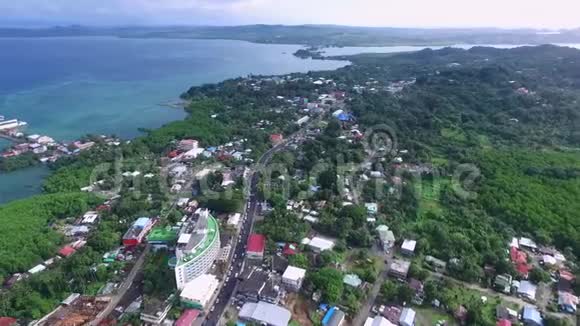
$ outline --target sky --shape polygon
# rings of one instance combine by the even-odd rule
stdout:
[[[551,29],[580,27],[580,0],[391,0],[0,0],[0,25],[5,26],[48,25],[63,24],[102,25],[235,25],[260,23],[265,24],[332,24],[360,26],[419,27],[491,27],[514,28],[526,27]]]

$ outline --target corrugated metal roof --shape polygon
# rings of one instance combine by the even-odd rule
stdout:
[[[264,235],[258,234],[251,234],[248,239],[247,246],[247,251],[250,252],[263,252],[265,248],[266,243],[266,239]]]

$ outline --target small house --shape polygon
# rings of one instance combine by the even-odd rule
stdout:
[[[389,275],[405,280],[407,277],[410,267],[411,263],[408,261],[398,259],[394,259],[390,265],[389,268],[389,272],[388,270]]]
[[[399,325],[402,326],[414,326],[415,324],[415,319],[416,313],[413,309],[409,308],[404,308],[401,313],[401,315],[399,319]]]
[[[306,270],[304,269],[292,266],[288,266],[282,276],[282,283],[289,288],[297,292],[301,287],[306,275]]]
[[[523,322],[525,326],[542,326],[543,324],[543,320],[541,314],[535,307],[531,306],[527,306],[523,308],[522,315],[522,322]]]
[[[536,296],[537,286],[528,281],[520,281],[520,286],[517,291],[518,296],[519,296],[526,300],[533,302],[536,300]]]
[[[401,246],[401,254],[408,256],[413,256],[415,252],[416,244],[417,242],[414,240],[408,240],[406,238]]]

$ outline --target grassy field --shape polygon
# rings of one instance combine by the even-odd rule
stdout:
[[[458,324],[451,316],[440,311],[432,308],[416,308],[417,315],[416,320],[416,326],[431,326],[435,325],[438,321],[446,321],[448,326],[457,326]]]
[[[421,180],[421,182],[416,184],[415,187],[420,199],[419,211],[419,215],[423,215],[428,212],[434,213],[438,215],[442,213],[442,208],[440,204],[440,198],[441,192],[444,186],[451,183],[451,178],[446,178],[440,177],[434,180]]]

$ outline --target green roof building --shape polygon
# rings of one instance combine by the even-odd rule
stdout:
[[[178,237],[177,231],[172,228],[168,226],[169,227],[159,227],[153,228],[147,238],[147,243],[155,245],[167,245],[175,243]]]

